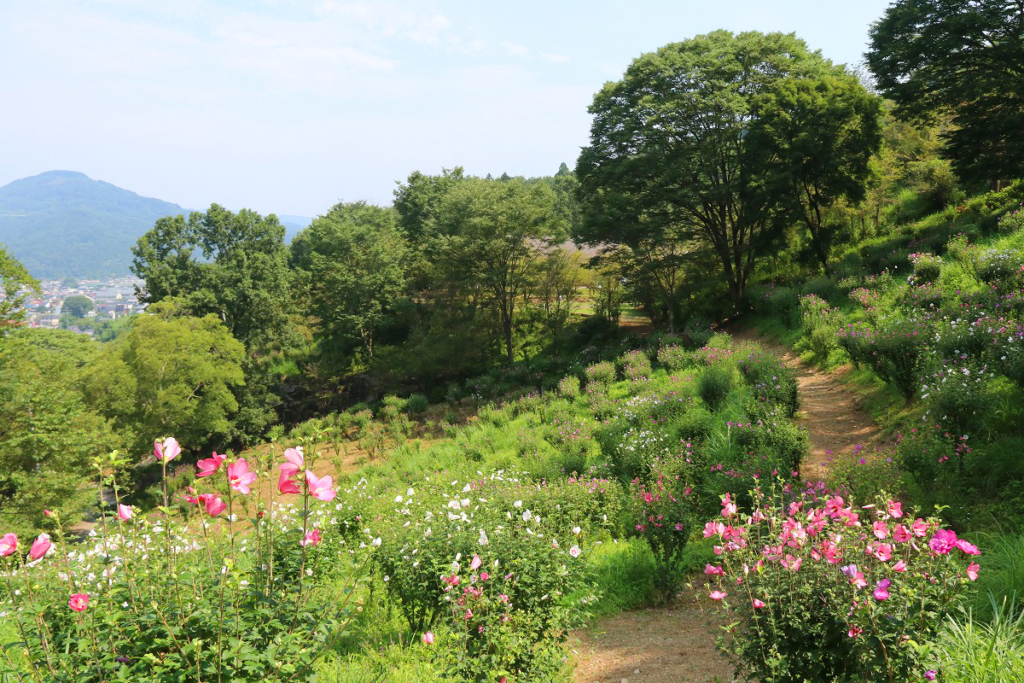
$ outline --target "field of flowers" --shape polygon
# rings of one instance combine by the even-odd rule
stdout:
[[[355,472],[332,478],[323,471],[334,418],[307,423],[279,444],[242,455],[190,454],[171,437],[154,443],[154,457],[163,464],[162,505],[144,512],[121,502],[117,479],[125,464],[117,452],[95,460],[98,483],[115,497],[87,539],[76,543],[53,516],[51,529],[32,540],[5,534],[0,549],[3,575],[0,680],[33,681],[557,681],[572,675],[568,633],[598,615],[674,599],[688,581],[708,609],[731,609],[740,621],[720,641],[740,670],[765,680],[832,680],[841,673],[867,680],[914,680],[931,677],[944,618],[980,572],[976,549],[933,518],[913,519],[895,501],[851,500],[850,486],[798,479],[808,440],[791,420],[798,406],[794,373],[761,349],[717,333],[698,349],[687,338],[653,337],[645,347],[610,353],[604,361],[590,348],[554,389],[477,399],[477,418],[431,442],[409,441]],[[168,476],[168,463],[197,460],[191,478]],[[713,586],[691,581],[703,569]],[[804,628],[813,613],[815,638]]]

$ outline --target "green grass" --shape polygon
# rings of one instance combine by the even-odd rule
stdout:
[[[993,601],[989,611],[991,616],[984,620],[977,618],[970,612],[951,618],[940,636],[937,653],[942,674],[941,680],[951,683],[1018,683],[1024,680],[1024,612],[1011,601]]]

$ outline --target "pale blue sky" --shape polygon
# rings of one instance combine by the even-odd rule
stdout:
[[[213,203],[285,214],[318,215],[341,199],[390,203],[395,182],[417,169],[432,173],[461,164],[472,174],[544,175],[553,173],[564,160],[571,167],[590,130],[587,106],[604,82],[618,78],[633,58],[666,44],[716,29],[794,32],[836,63],[861,62],[870,23],[883,14],[887,0],[540,2],[260,0],[211,2],[189,0],[0,0],[0,184],[50,169],[75,170],[143,194],[201,209]]]

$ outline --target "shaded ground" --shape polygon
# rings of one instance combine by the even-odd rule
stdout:
[[[715,645],[719,625],[690,603],[676,608],[649,609],[623,613],[600,621],[593,626],[576,634],[579,659],[574,676],[575,683],[674,683],[733,682],[733,669],[718,652]],[[850,453],[858,444],[872,445],[879,436],[878,425],[860,408],[856,395],[842,385],[838,375],[825,373],[806,364],[786,347],[761,337],[749,329],[730,329],[735,340],[756,342],[764,349],[779,356],[797,373],[800,406],[795,422],[809,432],[811,452],[802,467],[802,476],[811,479],[822,477],[829,453]]]

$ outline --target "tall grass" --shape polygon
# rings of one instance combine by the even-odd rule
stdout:
[[[999,603],[993,597],[989,609],[991,616],[988,620],[978,619],[969,611],[958,617],[952,617],[940,637],[937,650],[940,663],[941,680],[951,683],[1019,683],[1024,680],[1024,613],[1014,601],[1005,599]]]

